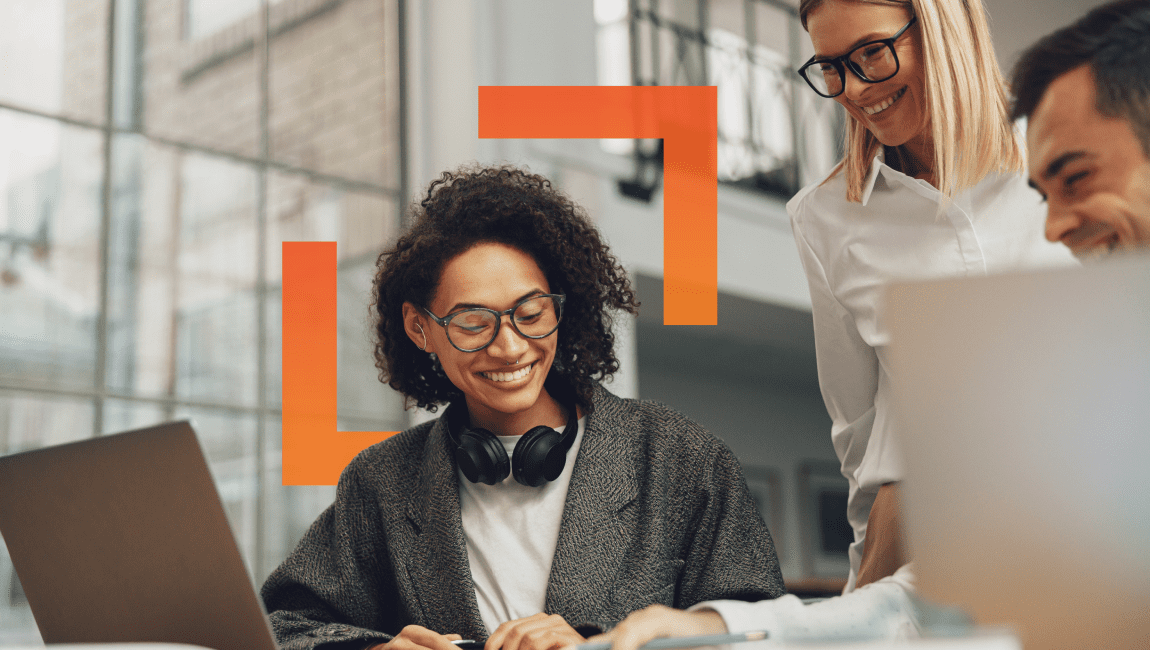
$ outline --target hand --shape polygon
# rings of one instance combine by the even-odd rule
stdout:
[[[898,483],[889,483],[881,485],[869,514],[864,549],[855,585],[857,589],[891,575],[908,561],[900,515],[901,510]]]
[[[389,643],[370,646],[367,650],[458,650],[450,641],[462,639],[461,635],[455,634],[442,635],[418,625],[407,625]]]
[[[485,643],[485,650],[557,650],[565,646],[583,643],[585,639],[560,616],[541,613],[532,616],[502,623]]]
[[[588,642],[612,642],[612,650],[636,650],[641,646],[656,638],[690,636],[727,633],[727,628],[721,616],[716,612],[709,610],[688,612],[654,604],[633,613],[608,633],[591,637]]]

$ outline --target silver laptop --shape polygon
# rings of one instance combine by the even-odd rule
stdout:
[[[888,291],[893,389],[906,469],[904,504],[909,539],[922,594],[937,601],[960,605],[982,623],[1015,625],[1027,648],[1150,648],[1150,257],[1142,256],[1067,270],[896,285]]]
[[[45,643],[163,642],[193,644],[221,650],[276,650],[271,630],[245,568],[198,441],[188,422],[175,423],[0,457],[0,530]]]

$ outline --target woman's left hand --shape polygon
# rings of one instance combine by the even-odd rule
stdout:
[[[566,622],[562,616],[540,613],[532,616],[502,623],[485,643],[485,650],[556,650],[561,647],[583,643],[586,639]]]

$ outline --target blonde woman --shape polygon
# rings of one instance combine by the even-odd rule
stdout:
[[[764,629],[780,640],[913,636],[919,631],[919,612],[910,597],[913,578],[901,550],[895,487],[903,474],[889,409],[890,391],[881,295],[884,285],[896,279],[978,275],[1024,267],[1075,263],[1067,248],[1043,240],[1045,209],[1038,194],[1026,186],[1023,143],[1007,116],[1007,100],[980,0],[801,0],[799,13],[817,54],[798,71],[816,93],[842,105],[848,114],[844,160],[821,181],[801,190],[787,205],[811,293],[820,386],[832,421],[832,440],[849,484],[848,517],[856,538],[850,549],[851,570],[843,596],[807,606],[791,596],[760,603],[710,602],[689,613],[652,607],[630,616],[611,633],[615,650],[630,650],[656,636]]]

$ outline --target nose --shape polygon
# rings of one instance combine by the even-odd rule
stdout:
[[[844,69],[843,81],[844,87],[843,95],[851,101],[856,102],[861,96],[869,84],[860,79],[848,69]]]
[[[510,321],[511,316],[505,315],[495,339],[486,349],[489,355],[509,363],[513,363],[525,354],[530,346],[529,341],[519,333],[512,325]]]
[[[1045,232],[1046,239],[1052,242],[1059,242],[1083,225],[1082,220],[1074,211],[1049,204]]]

